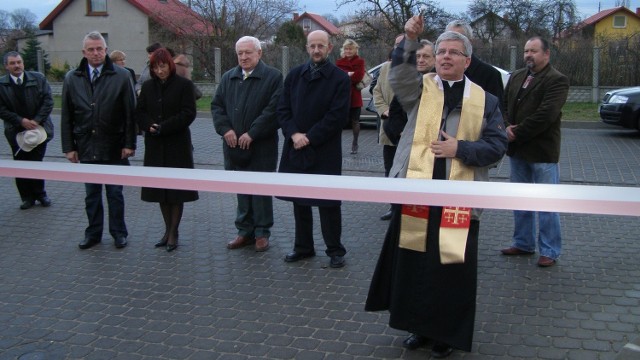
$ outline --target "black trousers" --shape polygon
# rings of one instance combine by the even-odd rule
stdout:
[[[397,146],[387,145],[383,145],[383,161],[385,172],[385,177],[388,177],[393,164],[393,162],[397,148]]]
[[[341,205],[336,206],[318,206],[320,216],[321,230],[326,247],[325,253],[329,256],[345,256],[346,250],[341,243],[341,232],[342,228],[341,211]],[[313,218],[311,206],[301,205],[294,202],[295,236],[294,252],[307,253],[314,252],[313,227]]]
[[[41,179],[34,179],[16,178],[15,181],[18,191],[22,200],[36,200],[47,195],[45,189],[45,181]],[[22,150],[18,151],[20,149],[15,142],[15,138],[13,141],[9,141],[12,147],[13,157],[14,160],[30,161],[42,161],[46,152],[47,142],[43,143],[34,148],[29,153]]]

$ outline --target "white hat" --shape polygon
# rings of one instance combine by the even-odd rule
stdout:
[[[37,125],[36,129],[22,131],[16,135],[16,140],[18,145],[22,151],[29,152],[42,143],[47,139],[47,135],[45,129],[41,125]]]

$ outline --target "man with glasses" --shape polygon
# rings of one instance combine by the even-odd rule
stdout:
[[[408,331],[412,334],[402,343],[411,350],[432,342],[431,356],[435,358],[448,357],[455,348],[465,351],[471,351],[475,317],[477,278],[477,259],[480,209],[463,208],[453,203],[448,206],[394,205],[392,218],[371,284],[365,308],[368,311],[390,310],[390,327]],[[507,139],[497,98],[469,80],[463,73],[471,61],[472,45],[465,36],[456,32],[445,32],[436,40],[436,74],[420,74],[415,71],[415,52],[418,46],[417,36],[423,32],[424,25],[422,16],[414,16],[405,25],[406,38],[394,54],[389,80],[396,96],[408,113],[408,121],[400,138],[390,177],[397,177],[428,180],[487,181],[489,166],[502,158],[507,146]]]
[[[312,174],[341,175],[342,165],[342,129],[349,114],[351,84],[350,77],[327,59],[333,48],[328,33],[318,30],[310,33],[307,38],[307,51],[310,57],[309,61],[291,70],[285,80],[283,92],[277,108],[277,115],[285,139],[280,164],[279,172]],[[315,256],[313,233],[313,225],[312,206],[318,206],[322,233],[327,248],[325,252],[330,258],[329,267],[338,268],[345,266],[344,257],[346,250],[341,241],[342,222],[340,201],[336,200],[293,198],[284,198],[292,202],[295,222],[295,242],[293,251],[284,257],[286,262],[295,262]]]

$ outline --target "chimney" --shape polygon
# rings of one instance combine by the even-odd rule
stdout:
[[[293,20],[296,21],[298,20],[299,16],[300,15],[296,12],[294,12],[293,15]]]
[[[636,8],[636,14],[640,16],[640,7],[638,8]]]

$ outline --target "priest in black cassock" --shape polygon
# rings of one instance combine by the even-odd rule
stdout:
[[[390,314],[389,326],[413,333],[404,342],[404,346],[412,349],[432,343],[431,355],[435,358],[448,357],[454,348],[471,352],[475,317],[477,274],[477,257],[480,209],[463,208],[453,204],[443,207],[405,204],[394,206],[392,218],[372,280],[365,311],[389,310]],[[423,75],[415,71],[415,51],[418,47],[418,35],[423,32],[423,17],[413,16],[405,25],[405,39],[394,52],[388,79],[397,97],[408,113],[408,122],[401,136],[390,177],[401,177],[430,180],[488,181],[488,167],[501,159],[507,147],[507,138],[497,98],[483,90],[463,75],[469,65],[472,52],[471,43],[463,34],[445,31],[438,39],[435,46],[437,72]]]

